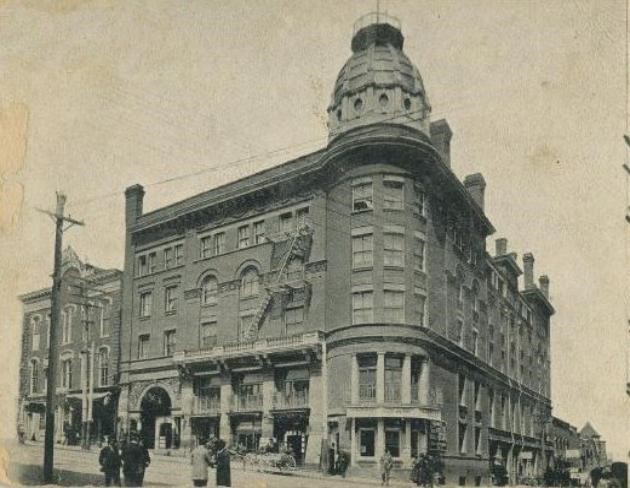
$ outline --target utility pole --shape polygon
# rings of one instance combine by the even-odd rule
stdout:
[[[55,429],[55,413],[56,407],[55,403],[57,370],[57,332],[60,316],[61,303],[60,298],[61,285],[62,245],[64,231],[73,225],[85,225],[81,222],[64,216],[64,210],[66,199],[64,194],[57,192],[56,209],[54,213],[49,211],[39,210],[49,216],[55,221],[55,239],[53,280],[51,304],[51,319],[49,335],[49,346],[48,357],[46,411],[43,480],[46,485],[53,482],[54,435]],[[64,230],[64,223],[71,224]]]

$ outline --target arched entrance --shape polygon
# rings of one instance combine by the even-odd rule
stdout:
[[[170,419],[171,411],[171,400],[169,395],[162,387],[153,387],[146,392],[141,402],[141,437],[146,448],[151,449],[158,447],[161,448],[171,448],[173,439],[172,430]],[[156,426],[159,430],[157,437],[156,435]]]

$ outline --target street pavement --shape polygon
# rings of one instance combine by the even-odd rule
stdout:
[[[313,472],[296,472],[289,474],[274,474],[251,471],[242,471],[236,462],[232,465],[232,486],[236,488],[323,488],[327,487],[338,488],[380,485],[379,480],[356,478],[344,480],[338,477],[329,477]],[[18,443],[0,446],[0,486],[35,486],[41,484],[43,453],[43,444],[34,444],[20,445]],[[104,480],[98,464],[98,447],[90,451],[85,451],[56,448],[54,457],[55,473],[58,486],[104,486]],[[193,486],[190,477],[190,467],[187,458],[179,457],[154,456],[145,476],[145,486]],[[210,470],[208,487],[214,487],[214,470]],[[393,482],[391,486],[410,487],[411,483]]]

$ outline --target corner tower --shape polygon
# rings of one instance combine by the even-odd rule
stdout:
[[[403,51],[404,38],[398,19],[381,13],[370,13],[358,19],[354,26],[351,47],[353,53],[341,70],[337,78],[328,111],[329,141],[354,128],[374,124],[388,123],[412,127],[430,137],[430,121],[429,116],[431,109],[419,71]]]

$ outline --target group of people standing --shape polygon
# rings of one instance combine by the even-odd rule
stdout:
[[[121,486],[121,479],[120,475],[121,467],[123,472],[125,486],[142,486],[146,469],[150,463],[150,457],[148,451],[140,441],[137,436],[132,436],[129,442],[120,447],[114,438],[109,438],[107,444],[101,451],[99,457],[99,463],[104,474],[106,486]]]
[[[206,443],[202,442],[191,452],[192,478],[194,487],[205,487],[208,483],[208,472],[209,468],[214,467],[216,472],[216,487],[231,487],[230,453],[226,447],[226,443],[221,439],[212,438]]]

